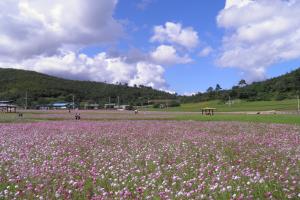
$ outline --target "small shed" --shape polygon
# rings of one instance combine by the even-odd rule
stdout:
[[[112,103],[108,104],[105,104],[104,107],[106,109],[115,109],[116,104]]]
[[[216,108],[215,108],[205,107],[207,108],[202,108],[202,115],[214,115],[214,114],[216,110]]]
[[[73,105],[73,103],[63,102],[57,102],[55,103],[54,103],[50,106],[54,109],[63,110],[71,108]]]
[[[12,104],[11,105],[11,101],[0,101],[0,110],[1,112],[12,113],[16,113],[17,111],[17,106]]]
[[[132,110],[132,106],[128,105],[121,105],[113,107],[116,109],[123,110]]]
[[[93,104],[85,104],[84,107],[85,110],[98,110],[100,106],[100,105],[95,103]]]

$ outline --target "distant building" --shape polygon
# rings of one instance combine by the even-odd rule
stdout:
[[[100,107],[100,105],[95,103],[96,104],[85,104],[84,107],[85,110],[98,110]]]
[[[109,104],[105,104],[104,107],[106,109],[115,109],[116,104],[112,103],[114,104],[111,103]]]
[[[51,108],[56,109],[60,110],[59,109],[65,110],[63,109],[69,109],[73,107],[73,103],[65,102],[57,102],[52,104],[51,103]]]
[[[1,112],[12,113],[16,113],[17,111],[17,106],[12,104],[12,101],[0,101],[0,110]]]
[[[50,110],[51,108],[51,104],[49,105],[36,105],[35,108],[39,110]]]
[[[121,105],[113,107],[116,109],[123,110],[132,110],[132,106],[128,105]]]
[[[180,102],[178,100],[174,99],[158,99],[156,100],[150,100],[149,99],[148,104],[152,104],[157,106],[157,108],[162,108],[160,109],[171,107],[179,106],[180,104]]]

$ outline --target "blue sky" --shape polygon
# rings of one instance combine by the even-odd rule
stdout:
[[[125,82],[131,85],[144,85],[181,94],[189,94],[205,90],[209,87],[219,84],[224,88],[230,88],[241,79],[245,79],[249,82],[262,80],[289,72],[300,66],[300,48],[296,44],[300,42],[300,23],[297,19],[300,8],[300,1],[268,0],[253,1],[249,0],[188,0],[102,0],[76,0],[68,2],[64,2],[57,0],[46,0],[42,3],[32,0],[22,2],[18,1],[3,0],[0,6],[0,28],[0,56],[1,60],[0,67],[10,67],[20,69],[28,69],[66,78],[84,80],[103,81],[112,83]]]
[[[140,48],[145,49],[152,48],[148,41],[153,31],[153,26],[163,24],[167,21],[175,22],[179,22],[187,26],[191,26],[198,32],[200,39],[200,45],[199,50],[206,45],[212,46],[215,50],[221,46],[224,29],[219,27],[216,21],[216,17],[221,10],[225,7],[225,0],[219,0],[211,1],[205,0],[200,2],[199,0],[191,0],[187,3],[183,0],[155,0],[151,1],[142,9],[138,9],[137,6],[140,2],[139,0],[130,1],[120,0],[115,13],[116,17],[120,19],[128,19],[132,24],[134,29],[136,25],[137,30],[130,30],[130,42],[125,41],[121,46],[129,49],[131,45]],[[244,78],[239,69],[231,69],[219,67],[215,63],[215,55],[203,58],[193,54],[194,62],[184,65],[176,65],[167,69],[165,77],[171,89],[179,93],[190,93],[198,91],[204,91],[210,86],[215,86],[218,82],[224,88],[230,88],[242,78]],[[283,74],[299,67],[300,60],[295,59],[288,62],[281,62],[272,66],[267,70],[266,77],[268,78],[277,76]]]
[[[137,4],[141,1],[133,1],[129,3],[125,0],[121,0],[116,10],[116,17],[122,19],[127,19],[133,23],[133,26],[142,27],[141,29],[131,32],[129,37],[134,38],[133,43],[127,43],[125,40],[125,46],[129,44],[144,49],[149,49],[153,48],[153,44],[149,44],[149,39],[153,33],[153,26],[164,24],[167,21],[184,24],[184,26],[190,26],[198,31],[200,39],[200,46],[197,51],[199,51],[207,45],[220,46],[223,30],[218,28],[216,24],[216,17],[219,11],[223,9],[225,5],[225,0],[217,0],[212,3],[209,1],[204,1],[200,4],[198,0],[191,0],[187,5],[186,1],[181,0],[177,1],[171,0],[158,1],[160,0],[152,1],[145,9],[138,9]],[[207,58],[200,58],[196,55],[193,55],[194,62],[184,65],[175,65],[166,69],[165,77],[171,89],[179,93],[190,93],[198,91],[205,91],[210,85],[214,86],[218,83],[222,84],[225,87],[230,87],[238,81],[238,72],[234,70],[226,70],[219,68],[214,65],[214,55]]]

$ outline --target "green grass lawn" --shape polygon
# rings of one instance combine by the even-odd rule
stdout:
[[[178,111],[193,112],[197,112],[201,111],[201,108],[208,107],[212,107],[217,108],[218,113],[219,112],[233,112],[254,111],[268,111],[272,110],[281,111],[296,111],[297,109],[297,101],[296,99],[294,100],[272,101],[253,101],[255,102],[241,101],[239,100],[235,101],[233,105],[229,106],[220,101],[210,101],[206,102],[194,103],[183,104],[179,107],[176,107],[164,109],[158,109],[148,108],[145,110],[166,111]]]
[[[207,121],[236,121],[243,122],[266,123],[291,124],[300,125],[300,115],[291,115],[293,114],[287,115],[278,114],[268,115],[258,115],[236,114],[219,114],[212,116],[204,116],[200,114],[194,113],[191,114],[187,113],[180,113],[170,112],[162,117],[156,112],[145,114],[141,113],[135,117],[138,118],[130,118],[130,116],[120,112],[120,117],[116,118],[110,115],[101,115],[99,118],[95,112],[93,115],[88,116],[84,116],[86,120],[94,121],[109,120],[180,120],[178,121],[184,120]],[[0,123],[18,123],[27,122],[48,121],[52,121],[71,120],[74,118],[66,118],[62,115],[58,115],[50,117],[41,117],[41,115],[29,113],[26,113],[23,118],[19,118],[16,114],[0,114]],[[118,115],[116,112],[114,115]]]
[[[175,118],[178,120],[186,120],[205,121],[234,121],[245,122],[266,123],[270,123],[287,124],[300,125],[300,115],[235,115],[226,114],[222,115],[207,116],[199,115],[179,115]]]

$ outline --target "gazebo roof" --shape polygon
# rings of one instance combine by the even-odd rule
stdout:
[[[216,110],[216,108],[206,107],[204,108],[201,109],[203,110]]]

